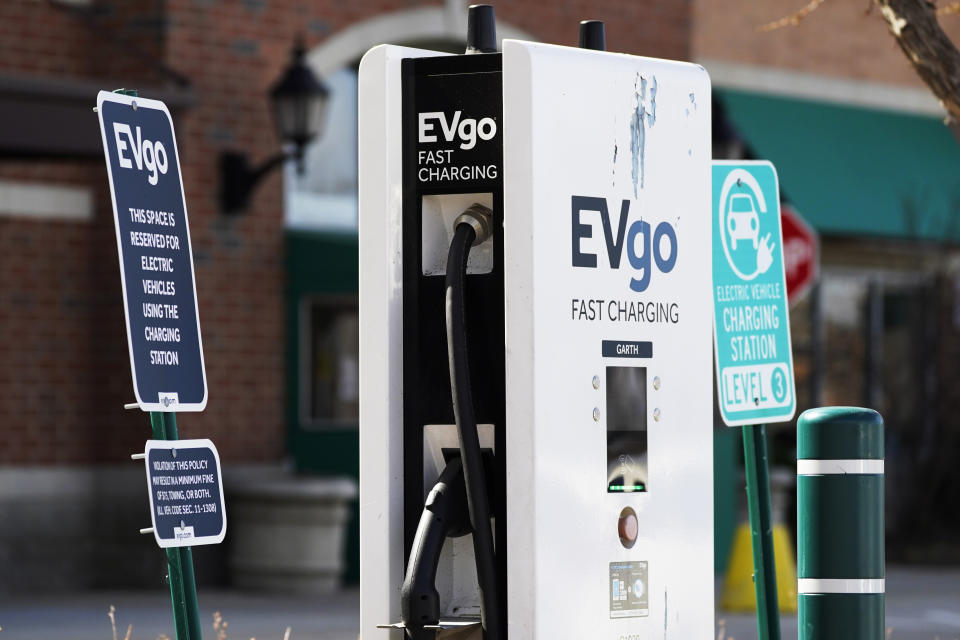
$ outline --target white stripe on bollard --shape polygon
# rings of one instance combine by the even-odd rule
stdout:
[[[802,459],[797,461],[797,474],[806,476],[815,475],[842,474],[884,474],[884,459],[866,459],[824,460]]]
[[[831,579],[799,578],[798,583],[798,594],[862,594],[885,593],[885,579]]]

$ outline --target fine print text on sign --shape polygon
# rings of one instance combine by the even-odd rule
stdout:
[[[795,412],[795,391],[779,205],[779,190],[775,169],[770,162],[735,162],[714,162],[712,172],[713,208],[713,291],[717,378],[720,410],[726,424],[732,426],[789,421]]]
[[[113,201],[131,364],[137,402],[144,411],[201,411],[206,406],[207,392],[188,221],[173,125],[168,111],[162,102],[101,91],[97,102],[103,143]]]
[[[213,443],[206,439],[176,441],[147,441],[145,454],[146,472],[154,534],[158,545],[163,548],[222,543],[227,528],[219,456]]]

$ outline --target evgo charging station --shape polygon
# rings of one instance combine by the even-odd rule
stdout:
[[[710,638],[714,623],[712,432],[711,179],[710,82],[700,65],[506,39],[497,52],[490,7],[472,7],[468,54],[456,55],[384,45],[367,52],[360,65],[360,257],[361,637],[365,640],[455,638],[497,640],[650,640]]]

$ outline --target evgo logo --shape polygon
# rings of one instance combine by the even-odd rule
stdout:
[[[678,247],[676,232],[672,225],[664,221],[660,222],[651,230],[651,224],[641,218],[629,224],[630,200],[622,200],[616,231],[614,231],[606,198],[571,196],[571,212],[572,266],[590,268],[598,268],[598,255],[584,251],[582,247],[583,239],[593,237],[593,228],[587,216],[591,213],[599,213],[609,268],[616,270],[620,268],[625,246],[628,261],[635,274],[630,279],[629,288],[636,292],[643,292],[649,287],[653,274],[653,268],[664,274],[672,271],[677,261]]]

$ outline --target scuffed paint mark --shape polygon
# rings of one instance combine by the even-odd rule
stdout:
[[[656,97],[658,89],[658,83],[655,75],[652,79],[652,84],[650,88],[650,99],[649,108],[647,112],[647,127],[653,127],[656,121],[656,107],[657,109]]]
[[[632,179],[634,191],[634,197],[638,197],[638,191],[644,187],[645,181],[645,146],[647,130],[655,125],[656,119],[656,96],[658,85],[655,75],[649,88],[649,100],[648,96],[648,80],[637,72],[634,85],[634,104],[630,119],[632,165]]]
[[[637,88],[637,83],[641,81],[639,74],[637,74],[634,87],[635,99],[635,105],[631,117],[630,127],[631,137],[632,169],[632,177],[634,197],[638,196],[638,180],[642,182],[641,174],[642,168],[642,157],[645,133],[643,125],[643,117],[641,111],[643,108],[641,96]],[[645,91],[645,80],[642,80],[643,91]]]
[[[667,592],[665,589],[664,594],[664,629],[665,633],[664,636],[666,639],[666,633],[668,625],[668,607],[667,596]]]
[[[689,95],[689,99],[695,111],[697,108],[695,97],[695,95],[692,91]]]
[[[635,105],[631,117],[631,125],[632,178],[634,197],[638,197],[638,181],[643,188],[643,180],[645,145],[645,106],[646,80],[637,73],[634,88]]]
[[[618,153],[618,145],[616,141],[614,141],[613,153],[612,170],[612,185],[615,186],[616,178],[616,164]]]
[[[614,112],[613,119],[613,129],[614,133],[613,140],[613,148],[611,172],[611,186],[616,187],[617,169],[617,163],[619,148],[619,139],[617,135],[619,123],[618,124],[619,118],[616,112]]]

